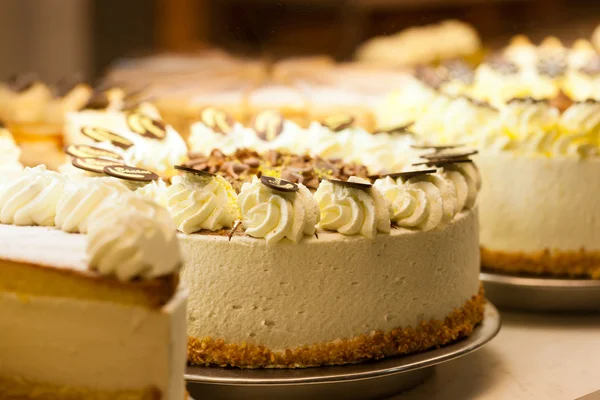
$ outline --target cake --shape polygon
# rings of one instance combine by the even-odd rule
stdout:
[[[23,150],[22,161],[25,165],[32,166],[44,161],[50,168],[56,168],[64,159],[64,154],[61,150],[62,144],[62,129],[64,117],[67,112],[79,109],[89,100],[92,92],[90,86],[77,80],[63,81],[56,85],[50,86],[43,82],[33,75],[27,74],[16,75],[9,81],[0,85],[0,118],[11,132]]]
[[[29,178],[29,188],[35,192],[34,196],[24,202],[21,184],[0,185],[2,222],[0,228],[0,327],[3,331],[0,346],[0,398],[14,399],[184,399],[185,338],[187,293],[178,283],[181,258],[174,226],[169,214],[154,202],[135,195],[126,194],[99,205],[90,221],[88,235],[67,233],[49,226],[55,203],[51,192],[40,190],[62,184],[59,174],[39,168],[35,171],[25,171]],[[82,208],[72,208],[70,213],[77,214]]]
[[[548,38],[537,47],[525,38],[519,36],[499,55],[478,67],[473,82],[446,81],[434,88],[425,82],[413,81],[409,90],[391,95],[386,106],[379,115],[383,120],[412,122],[411,130],[421,139],[434,144],[461,143],[476,146],[481,152],[476,158],[485,182],[492,182],[482,187],[480,206],[482,261],[484,268],[497,272],[549,276],[600,278],[600,215],[593,199],[600,188],[596,177],[600,171],[599,148],[600,105],[594,90],[597,78],[594,71],[598,56],[585,41],[579,41],[567,49],[556,38]]]
[[[462,57],[475,58],[481,50],[481,44],[479,36],[475,29],[469,24],[455,20],[447,20],[436,24],[408,28],[392,35],[378,36],[367,41],[358,48],[356,54],[358,60],[371,63],[398,66],[411,66],[436,62],[443,60]]]
[[[242,126],[221,110],[214,110],[221,115],[210,120],[227,121],[217,128],[211,121],[200,121],[192,128],[191,147],[196,153],[162,197],[179,226],[182,248],[187,260],[182,275],[190,289],[188,360],[191,364],[260,368],[294,368],[352,363],[426,350],[468,335],[482,318],[484,299],[479,287],[478,274],[480,264],[476,197],[480,182],[477,169],[467,155],[433,160],[419,159],[436,149],[415,149],[409,135],[405,133],[381,133],[386,147],[397,155],[393,165],[397,173],[376,177],[368,174],[375,169],[350,161],[366,151],[360,145],[378,137],[350,124],[336,131],[315,122],[305,129],[274,115],[272,140],[261,139],[259,128]],[[335,161],[317,155],[324,146],[344,152]]]
[[[190,289],[188,315],[188,360],[191,364],[248,368],[293,368],[345,364],[428,350],[468,336],[483,317],[484,298],[479,285],[478,208],[476,200],[481,181],[469,154],[437,160],[421,159],[437,149],[418,147],[405,130],[372,134],[348,121],[335,128],[315,122],[304,129],[274,111],[258,117],[250,127],[242,125],[216,106],[204,113],[192,132],[216,142],[195,153],[186,164],[172,166],[177,173],[167,183],[154,173],[103,153],[114,148],[81,145],[70,152],[73,169],[57,173],[39,169],[28,169],[0,189],[8,194],[25,188],[38,195],[18,209],[0,193],[0,222],[17,225],[44,225],[49,227],[13,227],[38,230],[43,238],[50,233],[67,238],[93,234],[95,217],[109,204],[126,209],[140,206],[119,201],[120,196],[148,197],[165,208],[177,228],[184,264],[182,279]],[[370,167],[360,163],[362,152],[373,139],[393,155]],[[238,130],[250,138],[246,148],[222,146]],[[387,161],[395,170],[373,175]],[[43,213],[32,206],[44,198]],[[81,157],[92,149],[97,157]],[[384,155],[371,147],[370,156]],[[338,152],[341,157],[327,159]]]

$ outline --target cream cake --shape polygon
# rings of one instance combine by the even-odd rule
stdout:
[[[480,66],[475,72],[476,77],[471,86],[451,80],[435,89],[415,81],[408,93],[421,93],[413,97],[423,101],[409,104],[407,95],[401,92],[389,98],[388,110],[395,106],[396,116],[383,111],[392,120],[414,121],[411,129],[418,136],[432,143],[468,143],[481,149],[477,160],[485,181],[494,183],[483,186],[480,205],[482,262],[485,268],[503,272],[600,278],[600,215],[593,199],[600,188],[596,177],[600,171],[599,145],[600,105],[583,84],[572,84],[576,77],[594,88],[596,78],[592,72],[598,56],[581,40],[568,50],[555,39],[548,39],[537,47],[519,37],[504,52],[503,58]],[[462,93],[446,91],[462,85]],[[505,89],[498,97],[497,85]]]
[[[193,364],[261,368],[291,368],[352,363],[424,350],[443,345],[469,334],[482,317],[484,299],[479,287],[478,222],[476,200],[480,179],[476,168],[467,157],[435,160],[429,169],[416,170],[408,164],[408,171],[385,176],[372,182],[353,174],[367,175],[365,166],[337,164],[320,159],[269,150],[262,154],[241,148],[230,156],[218,152],[190,161],[191,167],[178,167],[184,175],[175,178],[162,197],[182,233],[180,237],[186,261],[182,276],[190,288],[188,361]],[[424,152],[412,149],[413,158]],[[309,174],[294,175],[293,171],[305,171]]]
[[[22,180],[0,185],[0,208],[3,220],[0,226],[0,337],[0,398],[14,399],[184,399],[186,395],[184,381],[187,290],[178,287],[181,258],[174,225],[167,211],[150,200],[129,194],[99,206],[91,219],[87,235],[72,234],[47,226],[32,226],[38,223],[52,225],[43,215],[52,215],[56,202],[48,189],[61,184],[60,175],[41,169],[26,172],[29,184],[24,185]],[[22,196],[28,189],[33,196]],[[76,214],[80,208],[71,209]]]
[[[289,148],[233,149],[229,155],[216,149],[173,168],[179,173],[167,185],[154,173],[99,153],[97,158],[73,155],[72,165],[87,173],[55,173],[41,169],[29,169],[0,188],[0,213],[7,224],[55,226],[55,230],[41,227],[25,227],[72,238],[67,232],[93,233],[95,217],[109,204],[128,209],[118,197],[123,195],[149,197],[166,208],[178,230],[184,263],[182,278],[191,290],[188,317],[188,361],[193,364],[259,368],[290,368],[353,363],[425,350],[446,344],[470,334],[483,317],[484,300],[478,279],[479,267],[477,192],[480,185],[479,173],[467,155],[431,161],[418,156],[430,154],[431,149],[415,149],[408,143],[402,146],[407,162],[392,175],[370,176],[366,166],[343,159],[328,160],[317,155],[291,153]],[[227,137],[236,129],[246,129],[265,143],[277,138],[278,124],[294,124],[273,113],[249,127],[236,128],[227,114],[215,109],[201,120],[204,131]],[[336,140],[359,139],[370,134],[359,128],[336,130],[317,124],[323,138],[312,141],[319,145],[324,139],[340,149],[344,143]],[[38,197],[16,201],[10,193],[26,190],[44,198],[44,212],[37,212]],[[290,141],[302,138],[306,132],[296,125],[289,135]],[[410,165],[419,159],[427,165]]]
[[[70,111],[78,110],[87,103],[92,93],[91,86],[76,80],[65,81],[53,86],[48,85],[30,74],[21,74],[13,77],[10,81],[0,84],[0,120],[4,121],[23,150],[22,161],[25,165],[31,166],[43,162],[51,168],[57,168],[64,158],[64,154],[60,150],[62,146],[62,127],[65,114]]]

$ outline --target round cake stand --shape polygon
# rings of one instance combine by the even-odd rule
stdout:
[[[582,279],[564,279],[529,277],[497,274],[488,272],[482,272],[480,278],[484,285],[486,297],[499,307],[509,309],[533,311],[574,312],[589,312],[600,311],[600,280]]]
[[[483,322],[477,326],[469,337],[444,347],[417,354],[352,365],[299,369],[261,369],[249,370],[229,368],[205,367],[188,367],[185,376],[190,394],[196,399],[233,400],[237,399],[252,400],[284,399],[288,400],[305,399],[318,400],[323,399],[330,400],[335,399],[356,400],[379,399],[389,397],[418,385],[431,376],[435,365],[463,356],[483,346],[497,334],[500,328],[500,316],[497,310],[492,304],[488,303],[485,309],[485,317]]]

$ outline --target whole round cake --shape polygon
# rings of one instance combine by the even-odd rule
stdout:
[[[480,149],[477,159],[484,181],[480,202],[482,263],[485,268],[496,272],[574,277],[600,278],[600,210],[595,199],[600,187],[600,98],[596,89],[600,79],[600,57],[586,41],[577,41],[572,48],[564,48],[556,38],[548,38],[539,46],[534,46],[526,38],[518,37],[500,54],[495,55],[469,74],[465,66],[447,65],[427,72],[428,81],[414,81],[407,91],[390,96],[379,117],[390,123],[412,123],[411,131],[431,143],[468,143]]]
[[[85,111],[67,115],[70,136],[93,141],[66,147],[72,163],[55,173],[38,166],[0,183],[0,223],[16,225],[39,225],[39,235],[46,235],[49,225],[66,232],[62,241],[66,247],[79,234],[90,234],[90,222],[105,203],[119,203],[119,197],[130,192],[152,199],[168,211],[177,228],[184,264],[181,277],[190,290],[188,313],[188,361],[193,364],[258,368],[289,368],[345,364],[416,352],[448,344],[469,334],[483,318],[484,299],[478,276],[480,267],[477,200],[481,179],[468,150],[441,157],[439,147],[419,147],[402,126],[373,135],[354,125],[352,118],[338,114],[304,129],[271,111],[256,115],[251,126],[242,126],[221,110],[208,107],[192,130],[190,159],[183,164],[169,165],[170,157],[180,157],[180,145],[171,153],[167,149],[181,141],[171,127],[141,111],[107,112],[111,119]],[[231,141],[234,135],[244,136],[245,142]],[[389,171],[381,171],[384,164],[391,162]],[[32,194],[26,198],[19,196],[24,191]]]

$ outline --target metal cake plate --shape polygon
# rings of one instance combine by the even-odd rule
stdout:
[[[480,278],[484,285],[486,297],[500,308],[533,311],[572,312],[587,312],[600,311],[600,280],[584,279],[563,279],[506,275],[487,272],[482,272]]]
[[[497,334],[500,328],[500,316],[497,310],[492,304],[488,303],[485,309],[485,317],[483,322],[477,326],[469,337],[447,346],[421,353],[352,365],[299,369],[259,369],[251,370],[211,367],[188,367],[185,376],[190,394],[196,399],[227,400],[283,399],[290,400],[302,399],[321,400],[341,399],[349,400],[383,399],[409,389],[423,382],[432,375],[435,365],[463,356],[483,346]]]

